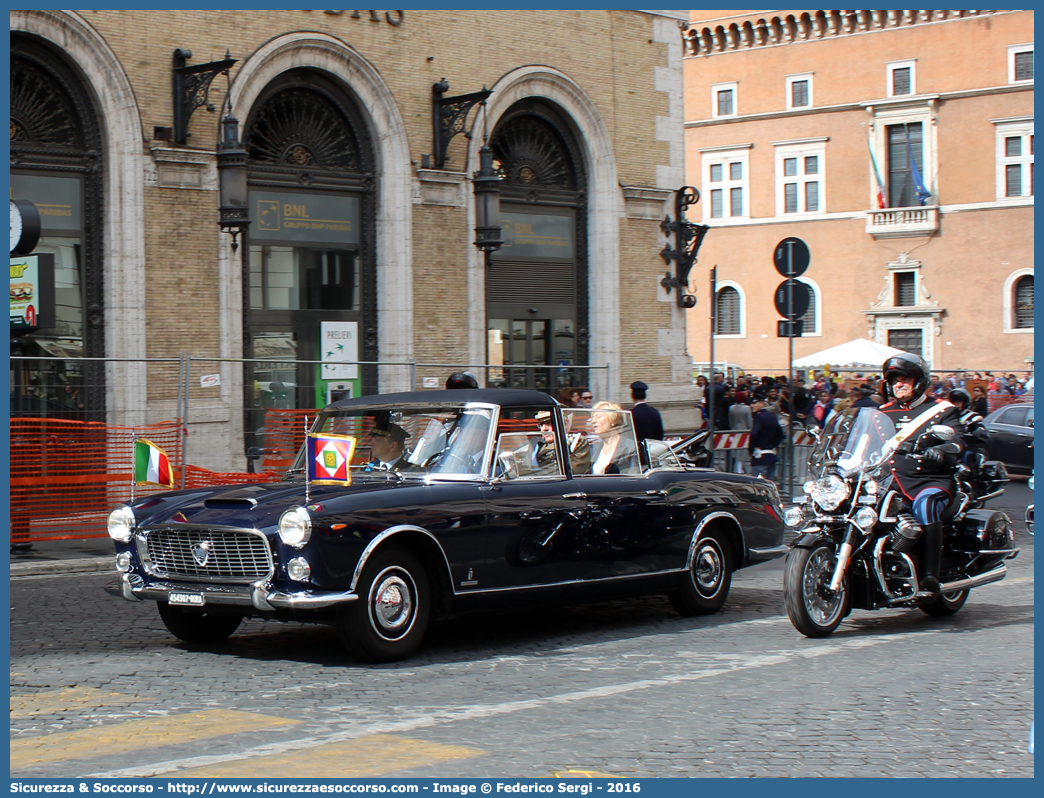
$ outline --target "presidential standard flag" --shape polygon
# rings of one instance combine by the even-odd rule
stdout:
[[[355,447],[356,439],[348,436],[325,434],[309,434],[306,439],[307,480],[319,484],[333,484],[350,485],[351,479],[349,467]]]
[[[162,449],[146,439],[140,438],[135,441],[134,484],[154,484],[169,488],[174,488],[174,479],[167,454]]]

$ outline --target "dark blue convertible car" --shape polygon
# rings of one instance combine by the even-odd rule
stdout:
[[[566,409],[541,392],[512,390],[455,390],[370,396],[337,402],[321,411],[298,458],[282,482],[157,493],[114,509],[108,520],[120,577],[105,589],[130,601],[155,600],[168,631],[183,641],[206,644],[229,637],[245,617],[333,623],[351,650],[368,661],[391,661],[407,657],[420,642],[431,619],[472,612],[663,593],[683,616],[715,612],[726,602],[732,571],[785,554],[779,497],[772,482],[685,465],[665,442],[636,440],[629,413],[612,407],[592,410]]]

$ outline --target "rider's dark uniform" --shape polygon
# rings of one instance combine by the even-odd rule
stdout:
[[[953,464],[965,450],[964,431],[957,408],[936,398],[923,397],[910,405],[904,405],[893,399],[878,409],[889,416],[899,431],[905,430],[908,425],[930,408],[941,405],[948,405],[941,412],[918,425],[892,456],[887,467],[894,478],[895,486],[915,510],[915,515],[921,523],[928,523],[939,519],[921,515],[915,501],[928,488],[935,488],[946,494],[946,503],[932,502],[941,505],[940,511],[953,500],[956,494],[956,485],[953,474]],[[955,434],[946,451],[948,457],[942,463],[930,463],[909,457],[919,436],[934,425],[943,425],[953,428]]]

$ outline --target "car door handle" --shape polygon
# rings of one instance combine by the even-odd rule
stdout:
[[[524,511],[519,513],[519,518],[526,520],[536,520],[544,518],[549,514],[545,511],[537,510],[535,511]]]
[[[1025,438],[1026,437],[1031,437],[1029,434],[1025,433],[1017,433],[1017,436]]]
[[[651,489],[646,491],[646,495],[653,496],[657,496],[665,498],[668,496],[668,491],[665,489]]]
[[[587,494],[582,492],[577,492],[575,493],[571,493],[563,494],[563,499],[571,499],[584,500],[587,498]]]

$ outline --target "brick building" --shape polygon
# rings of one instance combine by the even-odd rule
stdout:
[[[1033,367],[1033,11],[855,11],[693,11],[686,35],[685,65],[687,182],[701,190],[703,222],[712,226],[700,254],[703,266],[718,265],[716,359],[778,373],[787,369],[787,341],[778,337],[773,293],[782,279],[773,267],[772,254],[778,241],[793,235],[808,243],[812,263],[801,278],[811,289],[812,306],[805,318],[805,335],[794,342],[795,358],[862,337],[922,354],[936,370],[987,369],[1020,372]],[[702,302],[690,313],[689,342],[695,361],[707,361],[710,302]],[[698,279],[706,293],[706,269]]]
[[[663,237],[659,225],[683,181],[682,20],[675,12],[599,11],[43,11],[11,11],[12,194],[46,208],[40,251],[55,255],[57,325],[18,336],[19,354],[70,358],[69,367],[51,365],[46,389],[82,384],[89,418],[130,425],[172,418],[187,404],[194,463],[218,469],[241,468],[263,405],[315,407],[337,390],[366,394],[421,387],[424,377],[444,379],[453,364],[551,365],[547,370],[476,371],[491,384],[526,384],[556,393],[562,382],[590,382],[597,397],[627,401],[626,384],[641,378],[659,402],[688,398],[691,356],[686,351],[685,313],[661,287]],[[230,235],[218,230],[217,144],[220,120],[230,109],[247,152],[250,226],[234,251]],[[501,175],[501,218],[505,243],[486,267],[475,241],[475,196],[471,180],[486,135]],[[439,158],[433,130],[433,86],[445,78],[444,98],[492,89],[484,106],[473,106]],[[324,334],[337,337],[362,365],[324,381],[318,364],[233,363],[237,359],[321,360]],[[236,61],[178,99],[171,90],[175,72],[192,89],[196,66],[221,62]],[[215,360],[194,364],[188,397],[178,397],[179,354]],[[19,385],[40,377],[27,364]],[[220,377],[204,387],[197,378],[210,372]],[[415,363],[446,364],[411,370]]]

